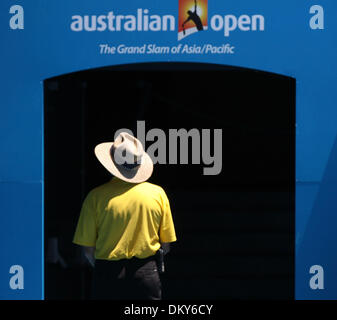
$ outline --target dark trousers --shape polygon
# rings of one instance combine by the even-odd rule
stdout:
[[[96,260],[93,276],[93,282],[92,299],[97,300],[161,300],[162,296],[161,288],[162,288],[155,258],[154,256],[144,259],[135,258],[118,260],[119,261]]]

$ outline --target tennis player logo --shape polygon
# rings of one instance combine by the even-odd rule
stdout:
[[[193,33],[205,30],[207,29],[207,10],[208,6],[207,1],[209,0],[179,0],[179,16],[178,20],[179,24],[178,33],[178,40],[182,39]]]

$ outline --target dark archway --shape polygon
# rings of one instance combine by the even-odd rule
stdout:
[[[129,128],[135,132],[137,120],[146,120],[146,131],[158,127],[167,132],[171,128],[223,129],[222,173],[214,177],[202,175],[203,165],[179,165],[157,164],[150,181],[164,187],[170,200],[178,238],[167,260],[167,273],[163,277],[166,299],[290,299],[294,297],[295,137],[295,79],[260,71],[216,65],[191,63],[147,63],[88,70],[45,80],[45,236],[46,258],[50,253],[50,238],[57,238],[59,251],[66,264],[45,262],[45,299],[78,299],[90,297],[90,268],[84,265],[80,251],[71,243],[82,200],[89,190],[109,179],[109,174],[100,166],[93,153],[94,145],[104,141],[112,141],[114,132],[120,128]]]

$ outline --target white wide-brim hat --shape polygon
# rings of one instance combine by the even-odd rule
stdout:
[[[139,183],[148,180],[152,174],[153,170],[153,162],[149,155],[144,150],[142,143],[136,138],[125,132],[121,132],[116,138],[114,142],[107,142],[98,144],[95,148],[95,155],[102,165],[113,175],[122,180],[132,183]]]

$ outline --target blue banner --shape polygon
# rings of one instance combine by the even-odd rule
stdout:
[[[0,4],[0,62],[1,66],[0,81],[1,98],[0,109],[0,197],[2,260],[0,266],[0,299],[44,299],[44,160],[44,124],[43,81],[52,77],[95,68],[149,62],[185,62],[215,64],[258,70],[296,78],[296,258],[295,299],[337,299],[337,259],[335,254],[337,241],[337,204],[336,200],[337,180],[337,91],[335,87],[337,80],[337,2],[330,0],[312,2],[303,0],[274,2],[265,0],[211,0],[199,1],[199,7],[195,10],[194,1],[136,1],[54,1],[13,1],[3,0]]]

